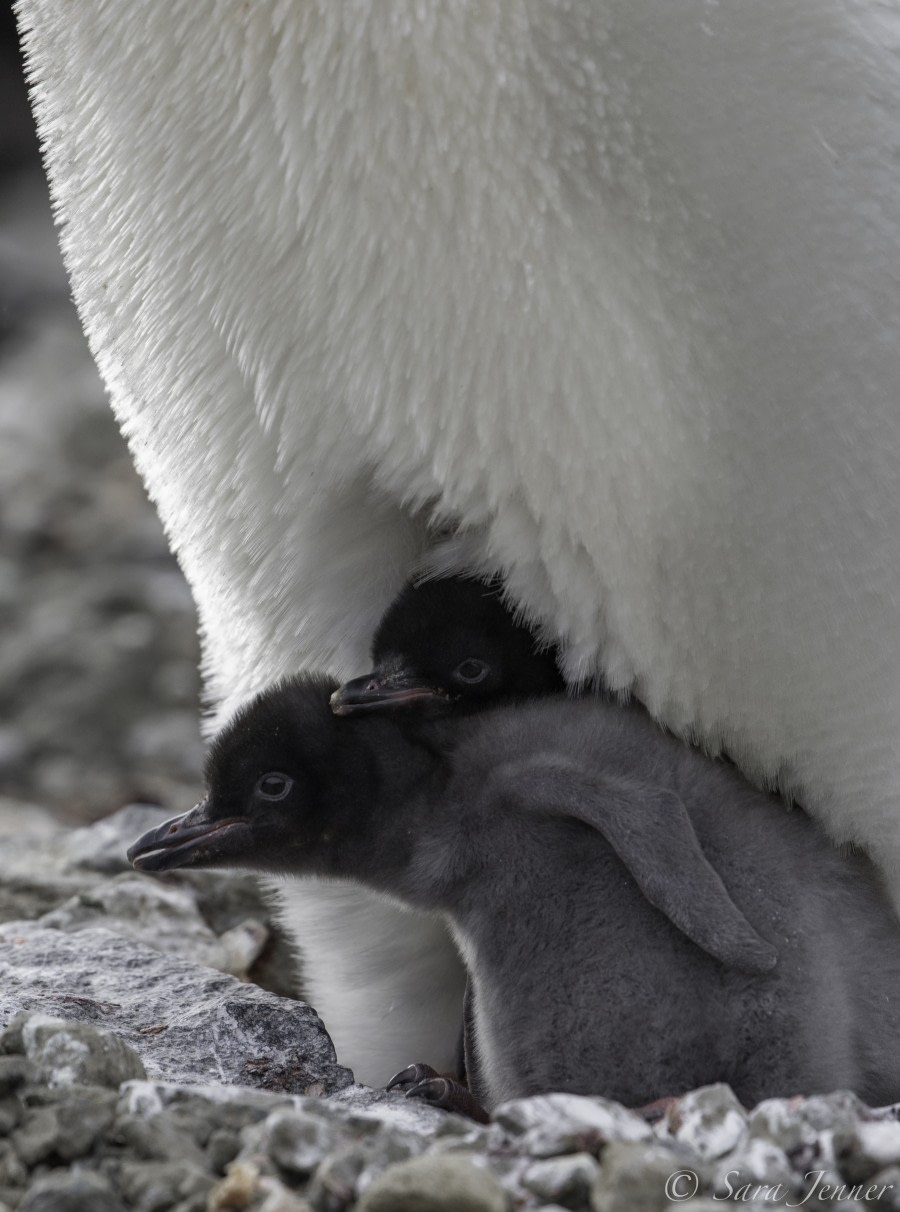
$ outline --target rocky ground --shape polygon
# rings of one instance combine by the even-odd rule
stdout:
[[[44,814],[28,827],[0,818],[5,875],[0,913],[0,1212],[226,1212],[367,1212],[510,1212],[542,1208],[580,1212],[650,1212],[680,1204],[699,1212],[727,1203],[823,1209],[848,1204],[900,1208],[900,1127],[893,1109],[871,1112],[849,1094],[767,1101],[748,1113],[725,1085],[708,1087],[680,1098],[652,1123],[605,1099],[552,1095],[506,1103],[486,1128],[406,1099],[361,1087],[337,1061],[325,1028],[311,1007],[273,991],[285,978],[285,958],[272,962],[270,909],[250,876],[180,871],[157,880],[131,872],[123,856],[128,842],[163,816],[157,807],[132,806],[87,827],[68,829]]]
[[[299,987],[297,966],[251,876],[179,872],[159,880],[133,874],[123,858],[126,845],[157,820],[191,805],[200,787],[196,624],[191,599],[117,432],[68,296],[22,91],[8,47],[8,16],[0,15],[0,431],[0,1212],[227,1212],[344,1212],[506,1212],[531,1208],[643,1212],[677,1205],[708,1212],[725,1202],[824,1209],[840,1205],[900,1207],[900,1125],[892,1112],[870,1112],[849,1094],[766,1103],[749,1113],[720,1085],[686,1095],[653,1124],[604,1099],[554,1095],[505,1104],[487,1128],[352,1083],[314,1010],[289,995]]]

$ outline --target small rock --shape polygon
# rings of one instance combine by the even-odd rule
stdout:
[[[178,1112],[180,1120],[185,1112],[198,1121],[204,1119],[210,1124],[210,1131],[217,1126],[239,1131],[247,1125],[262,1126],[272,1111],[322,1105],[318,1100],[302,1100],[294,1096],[276,1095],[249,1087],[223,1084],[193,1085],[135,1080],[120,1089],[119,1115],[149,1119],[165,1111]]]
[[[308,1202],[296,1193],[288,1189],[276,1179],[269,1177],[265,1177],[260,1180],[260,1191],[264,1194],[263,1202],[258,1205],[257,1212],[313,1212]]]
[[[332,1111],[338,1111],[340,1118],[359,1135],[376,1133],[387,1124],[393,1129],[404,1128],[416,1134],[431,1134],[446,1126],[448,1120],[456,1119],[465,1125],[487,1134],[487,1129],[470,1121],[460,1119],[415,1099],[409,1099],[400,1094],[353,1084],[330,1095],[327,1105],[317,1101],[309,1104],[310,1111],[315,1113],[317,1108],[328,1107],[323,1113],[331,1116]]]
[[[0,1055],[0,1098],[4,1098],[13,1093],[28,1081],[34,1080],[36,1072],[33,1064],[23,1056],[13,1055]],[[10,1041],[14,1038],[11,1034]]]
[[[682,1144],[695,1150],[700,1157],[715,1159],[730,1153],[739,1145],[747,1131],[748,1115],[729,1087],[723,1083],[700,1088],[681,1097],[669,1107],[666,1117],[670,1133]]]
[[[872,1120],[873,1114],[851,1093],[839,1092],[833,1095],[765,1100],[750,1112],[748,1119],[748,1141],[759,1138],[769,1141],[785,1153],[794,1169],[798,1171],[834,1169],[836,1162],[833,1145],[835,1135],[852,1132],[860,1121]]]
[[[900,1164],[900,1122],[865,1122],[856,1124],[854,1128],[835,1133],[833,1143],[835,1158],[842,1174],[852,1183],[864,1182],[877,1172],[889,1166]]]
[[[363,1191],[390,1166],[422,1155],[426,1149],[426,1141],[422,1138],[399,1132],[394,1132],[386,1128],[378,1136],[361,1143],[361,1150],[365,1163],[357,1180],[357,1191]]]
[[[485,1146],[489,1131],[488,1126],[476,1123],[457,1114],[445,1114],[434,1130],[433,1137],[439,1148],[449,1151],[459,1149],[474,1149]]]
[[[801,1173],[792,1166],[784,1152],[771,1141],[759,1136],[744,1141],[736,1153],[719,1159],[712,1167],[711,1183],[715,1197],[723,1199],[731,1198],[729,1193],[748,1185],[752,1188],[759,1185],[780,1186],[785,1193],[785,1199],[792,1198],[799,1200],[804,1185]]]
[[[261,923],[253,921],[243,923],[220,938],[215,935],[201,915],[194,892],[189,886],[167,884],[133,873],[123,874],[78,893],[38,919],[41,927],[69,932],[91,927],[107,929],[120,936],[133,939],[162,952],[185,956],[202,965],[243,977],[265,945],[269,933]]]
[[[577,1209],[586,1204],[589,1198],[591,1189],[599,1174],[599,1168],[595,1159],[588,1153],[578,1153],[564,1157],[538,1161],[527,1167],[522,1177],[522,1185],[545,1201],[553,1201],[564,1208]]]
[[[255,876],[235,871],[195,870],[184,870],[170,874],[168,879],[180,879],[193,890],[201,913],[217,936],[247,920],[270,921],[275,908],[270,904],[271,899]],[[135,841],[136,833],[132,833],[124,839],[123,848]]]
[[[316,1170],[306,1192],[309,1202],[317,1212],[345,1212],[355,1197],[359,1177],[370,1160],[368,1153],[362,1146],[354,1145],[336,1150],[323,1160]]]
[[[119,1116],[115,1122],[116,1138],[124,1144],[131,1155],[143,1161],[167,1162],[175,1160],[192,1164],[197,1167],[205,1166],[205,1154],[190,1134],[165,1111],[146,1119],[136,1116]]]
[[[877,1201],[878,1207],[889,1212],[900,1212],[900,1166],[891,1166],[874,1174],[865,1187],[866,1191],[874,1189],[874,1194],[869,1198],[862,1196],[870,1206]]]
[[[50,1157],[57,1151],[57,1146],[60,1140],[60,1129],[55,1108],[51,1107],[39,1107],[28,1111],[19,1127],[12,1134],[10,1139],[20,1159],[29,1168]]]
[[[0,1190],[24,1186],[28,1178],[28,1173],[25,1165],[19,1156],[10,1140],[0,1140]]]
[[[595,1212],[662,1212],[678,1202],[678,1207],[706,1188],[703,1176],[696,1165],[687,1161],[682,1153],[662,1144],[618,1140],[610,1142],[603,1151],[600,1171],[591,1194],[591,1206]]]
[[[290,1112],[275,1112],[267,1119],[262,1144],[281,1170],[295,1177],[304,1177],[310,1174],[337,1142],[338,1131],[336,1126],[319,1117]]]
[[[217,1128],[212,1133],[206,1147],[206,1154],[209,1167],[215,1174],[224,1174],[227,1165],[235,1159],[240,1147],[240,1140],[237,1132],[227,1128]]]
[[[431,1154],[391,1165],[368,1186],[358,1202],[359,1212],[507,1212],[509,1205],[505,1194],[491,1174],[460,1155]]]
[[[649,1140],[653,1135],[649,1126],[637,1115],[618,1104],[604,1099],[567,1094],[551,1094],[503,1103],[494,1111],[492,1135],[502,1138],[504,1133],[513,1138],[512,1144],[516,1151],[540,1158],[585,1151],[595,1154],[606,1142],[614,1140]]]
[[[252,1207],[255,1212],[313,1212],[309,1203],[271,1176],[262,1175],[257,1167],[248,1161],[238,1161],[229,1166],[228,1174],[209,1192],[207,1206],[209,1212],[241,1212]]]
[[[21,1102],[13,1095],[0,1098],[0,1139],[7,1137],[20,1122],[23,1114],[23,1108]]]
[[[96,1142],[111,1126],[115,1116],[118,1095],[113,1091],[96,1087],[78,1087],[67,1090],[54,1107],[59,1127],[59,1141],[56,1150],[63,1161],[71,1161],[88,1154]]]
[[[178,1161],[156,1162],[123,1162],[118,1171],[118,1183],[128,1208],[138,1212],[165,1212],[184,1201],[196,1203],[199,1208],[205,1208],[208,1193],[214,1185],[214,1179],[204,1168],[189,1161]]]
[[[14,1014],[8,1022],[6,1027],[0,1035],[0,1055],[24,1055],[25,1047],[22,1037],[22,1028],[31,1015],[26,1011],[21,1011]],[[9,1072],[15,1072],[12,1068]],[[30,1061],[25,1063],[30,1065]],[[33,1068],[29,1071],[33,1073]],[[31,1080],[30,1076],[27,1080]]]
[[[796,1113],[806,1123],[819,1132],[832,1131],[839,1132],[860,1122],[876,1119],[877,1115],[873,1112],[851,1091],[843,1090],[824,1095],[817,1095],[801,1099],[796,1103]],[[788,1100],[790,1104],[794,1106],[794,1100]]]
[[[125,855],[126,848],[136,837],[167,819],[173,812],[157,805],[139,804],[130,804],[88,826],[73,830],[67,840],[67,850],[71,864],[109,875],[130,872],[132,867]]]
[[[108,1180],[101,1174],[84,1171],[74,1172],[57,1170],[33,1182],[19,1206],[19,1212],[125,1212],[125,1206],[113,1190]]]
[[[99,1085],[116,1089],[124,1082],[145,1077],[145,1070],[138,1054],[114,1034],[82,1023],[72,1023],[35,1014],[22,1026],[22,1035],[26,1053],[51,1088],[69,1086],[75,1083]]]
[[[245,1160],[238,1160],[230,1164],[223,1179],[212,1188],[208,1197],[209,1212],[244,1212],[254,1200],[259,1189],[260,1172],[256,1166]]]

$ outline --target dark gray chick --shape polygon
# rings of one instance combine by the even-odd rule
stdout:
[[[332,697],[332,709],[339,715],[413,708],[420,714],[435,714],[448,710],[465,711],[564,690],[565,684],[557,666],[555,649],[541,646],[529,629],[517,620],[502,601],[500,584],[455,576],[406,585],[382,618],[372,643],[373,671],[342,685]]]
[[[556,696],[476,714],[444,716],[408,730],[391,714],[339,721],[328,708],[332,685],[298,676],[262,693],[223,730],[208,754],[208,796],[192,810],[143,836],[128,852],[137,869],[221,866],[353,880],[447,919],[468,969],[472,1002],[467,1044],[472,1092],[488,1109],[505,1099],[554,1090],[604,1095],[634,1107],[711,1082],[728,1082],[746,1105],[767,1097],[849,1088],[873,1104],[900,1098],[900,930],[866,860],[841,857],[806,817],[747,784],[733,768],[711,760],[663,733],[642,711],[593,700]]]

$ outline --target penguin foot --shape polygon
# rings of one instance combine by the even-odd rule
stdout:
[[[431,1106],[467,1117],[479,1123],[490,1123],[488,1114],[461,1083],[453,1079],[439,1074],[429,1065],[418,1063],[409,1066],[397,1074],[388,1082],[386,1089],[402,1089],[406,1097],[421,1099]]]
[[[385,1089],[389,1091],[396,1088],[407,1092],[420,1083],[426,1080],[442,1076],[429,1065],[422,1063],[416,1063],[408,1066],[393,1076],[386,1085]]]

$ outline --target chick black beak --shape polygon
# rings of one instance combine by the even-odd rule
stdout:
[[[188,866],[197,867],[233,862],[237,856],[249,850],[251,838],[249,822],[245,818],[208,819],[208,800],[203,800],[186,813],[172,818],[142,835],[127,851],[127,856],[137,870],[162,872]]]
[[[396,674],[384,675],[372,673],[345,683],[332,694],[330,701],[332,712],[341,716],[365,712],[390,711],[410,706],[437,705],[445,707],[452,701],[449,692],[442,688],[431,685],[414,675],[402,672]]]

